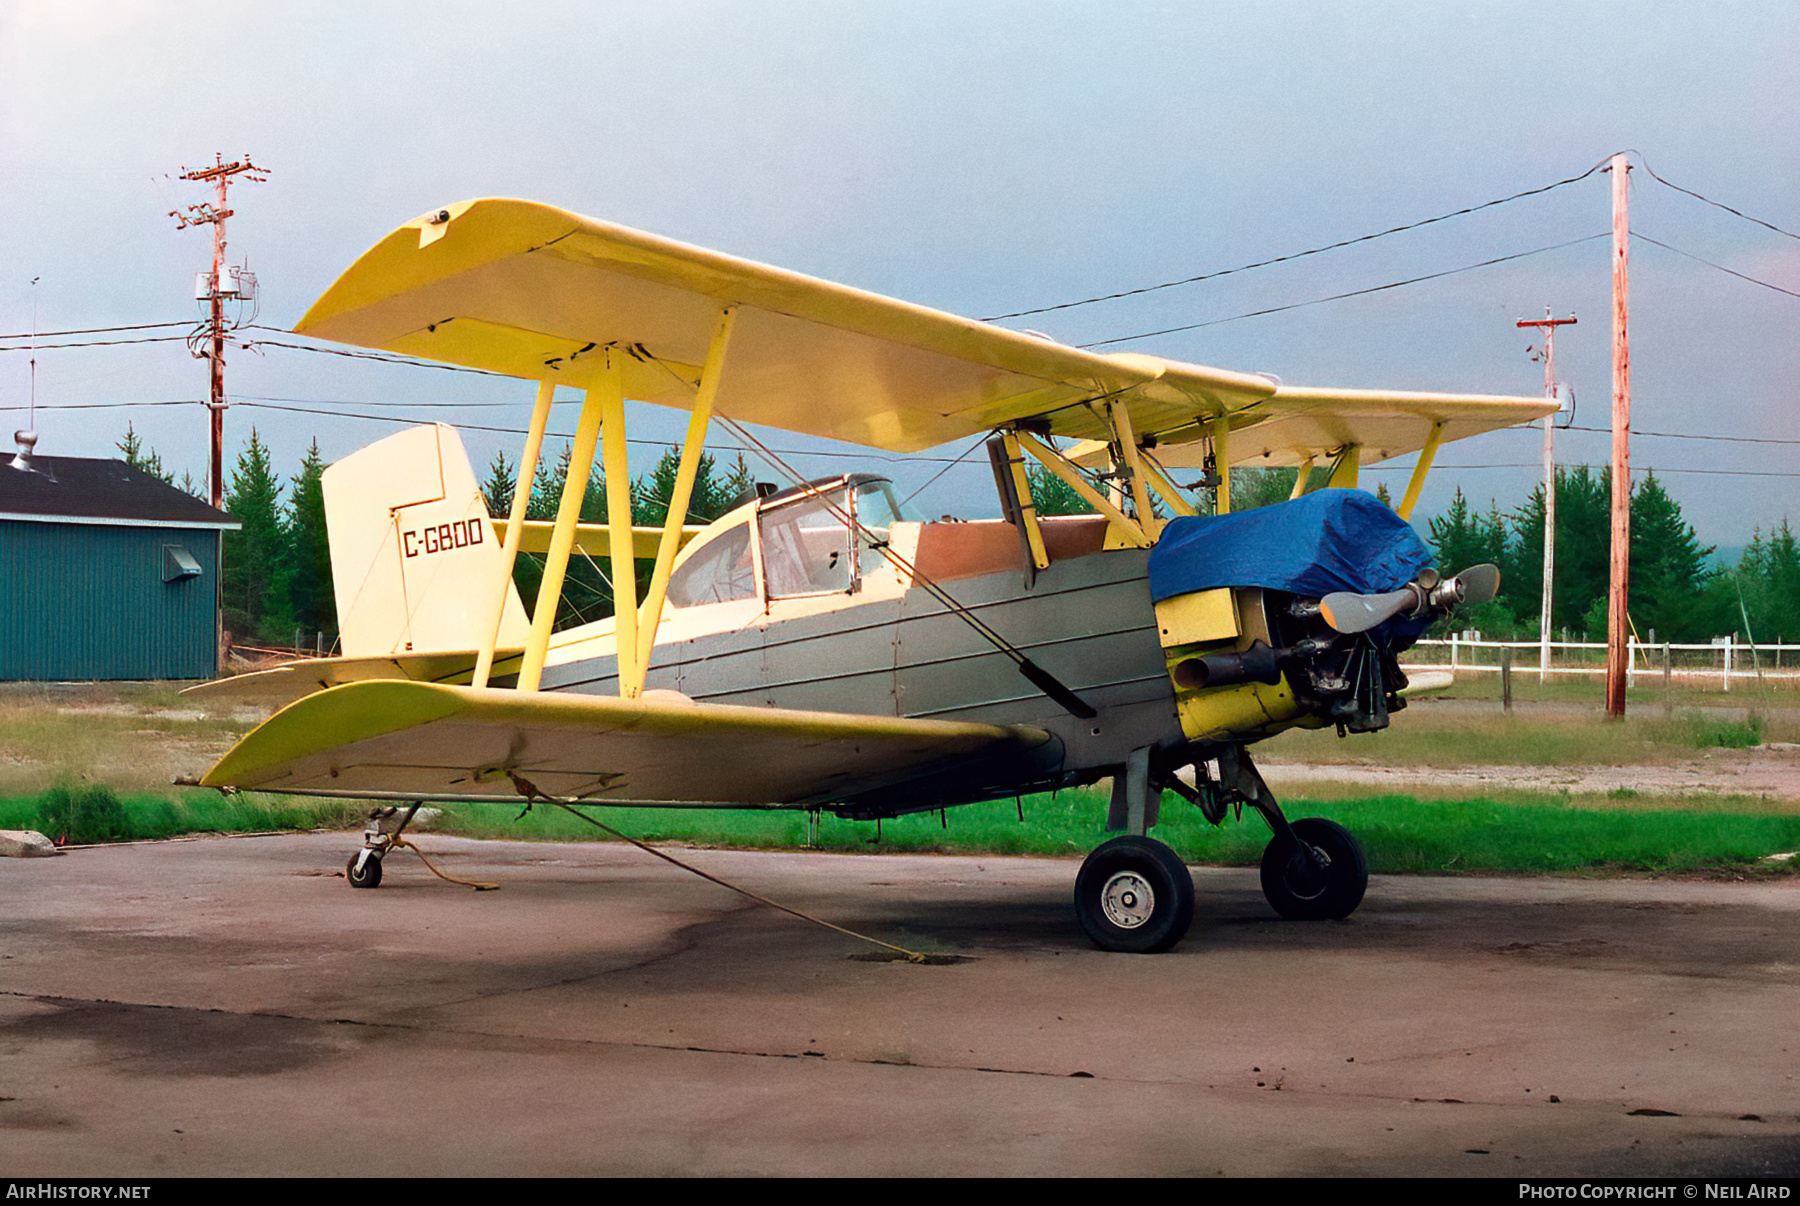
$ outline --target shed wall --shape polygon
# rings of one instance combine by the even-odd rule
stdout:
[[[217,530],[0,521],[0,679],[60,680],[81,679],[202,679],[214,676],[216,659],[215,594],[218,582],[220,534]],[[165,547],[182,546],[204,569],[199,576],[164,583]]]

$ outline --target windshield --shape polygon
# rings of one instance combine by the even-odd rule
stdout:
[[[867,548],[874,540],[887,541],[893,523],[909,518],[903,512],[901,503],[896,499],[891,482],[883,479],[861,481],[856,487],[855,500],[855,515],[859,528],[863,530],[862,545]]]
[[[850,591],[853,579],[853,561],[848,529],[844,519],[846,493],[841,487],[828,493],[783,504],[764,512],[761,517],[762,554],[770,598]]]
[[[666,597],[677,608],[756,597],[756,589],[750,542],[750,528],[747,520],[710,541],[685,562],[669,579]]]

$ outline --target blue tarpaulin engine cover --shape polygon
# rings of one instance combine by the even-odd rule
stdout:
[[[1188,593],[1222,587],[1261,587],[1314,598],[1338,591],[1378,593],[1399,589],[1432,563],[1434,557],[1409,524],[1371,494],[1359,489],[1327,488],[1282,503],[1218,517],[1177,518],[1168,524],[1149,558],[1149,582],[1154,602]]]

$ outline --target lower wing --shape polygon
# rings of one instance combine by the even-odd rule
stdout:
[[[352,683],[318,692],[289,705],[242,739],[200,782],[206,786],[367,798],[514,800],[533,791],[564,798],[604,801],[736,805],[800,805],[838,801],[943,771],[961,763],[1027,754],[1051,741],[1043,729],[695,703],[684,699],[626,699],[388,680]]]

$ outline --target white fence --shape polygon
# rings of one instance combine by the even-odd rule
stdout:
[[[1763,645],[1721,638],[1707,644],[1644,643],[1634,639],[1628,643],[1628,687],[1668,685],[1693,689],[1730,691],[1748,686],[1800,690],[1800,644]],[[1479,633],[1456,634],[1447,639],[1420,640],[1405,656],[1404,670],[1449,670],[1454,673],[1498,673],[1502,650],[1511,650],[1512,674],[1544,682],[1553,676],[1583,675],[1605,676],[1607,646],[1602,642],[1548,641],[1549,659],[1544,667],[1545,642],[1483,640]]]

